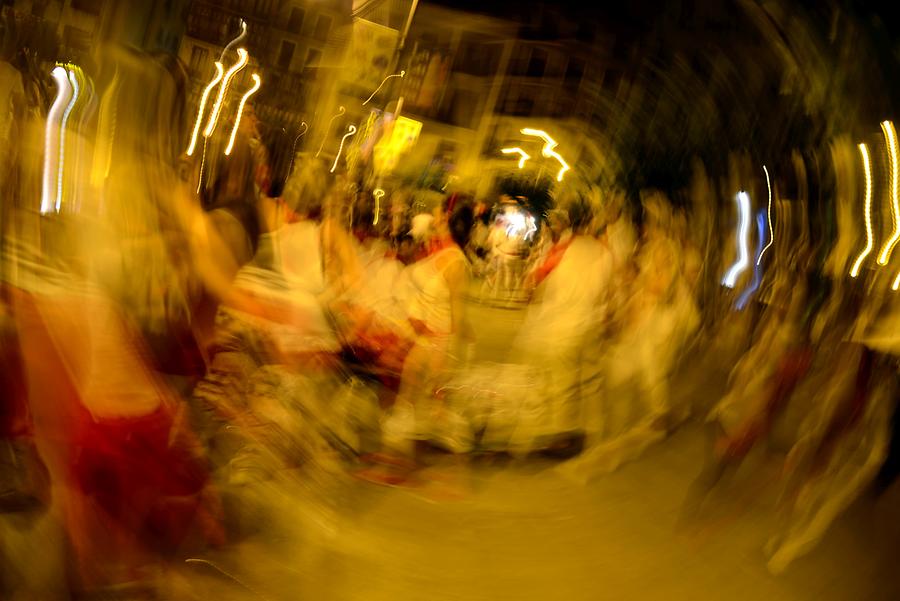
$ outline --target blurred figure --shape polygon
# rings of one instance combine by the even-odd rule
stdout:
[[[555,250],[548,255],[543,266],[537,268],[534,293],[520,331],[513,345],[512,357],[525,366],[538,383],[538,396],[540,400],[537,404],[524,403],[512,412],[514,422],[510,445],[519,450],[541,449],[568,456],[582,448],[585,429],[584,399],[581,394],[581,358],[584,345],[595,336],[605,317],[605,299],[610,285],[611,258],[605,246],[586,232],[593,216],[587,202],[578,202],[569,207],[572,236],[565,241],[565,219],[559,213],[555,223],[559,238]],[[485,436],[490,436],[490,425]]]
[[[659,194],[645,195],[645,222],[636,278],[631,282],[628,299],[617,299],[620,304],[612,340],[604,353],[590,356],[601,364],[583,367],[602,378],[603,388],[594,400],[591,417],[593,435],[590,449],[576,460],[562,467],[563,472],[583,481],[616,468],[624,462],[634,459],[649,445],[662,439],[682,417],[674,407],[669,387],[676,360],[688,336],[698,325],[698,317],[692,300],[680,283],[682,271],[680,265],[681,253],[669,236],[671,217],[667,203]],[[611,266],[614,260],[607,250]]]
[[[9,290],[19,336],[20,351],[36,436],[52,476],[54,510],[62,516],[71,546],[72,586],[76,594],[105,594],[110,587],[153,588],[153,576],[162,559],[183,546],[222,540],[215,517],[216,500],[208,486],[208,469],[197,440],[184,418],[184,405],[168,382],[161,378],[161,357],[150,350],[148,335],[163,332],[186,306],[185,278],[177,277],[166,243],[183,235],[173,209],[179,197],[169,128],[157,126],[179,112],[178,81],[166,64],[127,50],[108,49],[118,74],[117,111],[134,118],[121,119],[103,192],[107,202],[67,206],[62,213],[43,218],[45,248],[41,254],[15,255],[16,276]],[[147,84],[161,92],[153,104],[145,105]],[[75,194],[88,190],[86,182],[73,175]]]
[[[409,308],[409,321],[416,334],[415,342],[404,363],[399,392],[395,403],[384,424],[384,441],[387,448],[408,457],[412,455],[415,442],[430,442],[451,451],[466,450],[470,441],[460,439],[462,418],[445,405],[436,393],[450,376],[464,344],[470,338],[464,320],[463,300],[468,280],[468,264],[463,250],[468,242],[474,219],[472,207],[465,204],[450,207],[451,196],[445,202],[435,221],[437,232],[437,250],[428,257],[414,265],[410,274],[413,290]],[[384,483],[405,481],[414,465],[400,463],[400,469],[375,470],[362,476]]]

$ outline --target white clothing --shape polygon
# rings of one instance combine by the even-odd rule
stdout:
[[[455,262],[465,262],[465,258],[461,250],[455,245],[435,253],[415,264],[410,274],[413,287],[413,295],[409,309],[409,317],[422,321],[431,332],[441,335],[449,335],[452,331],[451,308],[451,292],[443,273]]]

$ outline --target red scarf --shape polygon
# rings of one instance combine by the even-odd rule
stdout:
[[[544,281],[560,263],[566,251],[569,247],[574,239],[574,237],[570,237],[569,239],[563,242],[554,243],[545,260],[533,273],[534,285],[538,285]]]

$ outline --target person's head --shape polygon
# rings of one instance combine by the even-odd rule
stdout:
[[[447,221],[448,230],[451,238],[460,248],[464,248],[468,244],[474,220],[474,212],[471,204],[465,203],[454,207]]]
[[[558,241],[562,235],[570,226],[568,213],[563,209],[554,209],[548,213],[547,222],[551,236],[554,241]]]
[[[573,232],[577,234],[584,234],[592,222],[593,212],[590,206],[586,200],[582,198],[578,198],[568,209],[569,218]]]
[[[288,178],[281,198],[291,210],[302,216],[312,219],[322,218],[325,201],[333,186],[332,178],[321,161],[311,157],[301,161],[295,161],[293,171]]]

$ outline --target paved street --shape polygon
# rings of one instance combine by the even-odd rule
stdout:
[[[289,531],[274,524],[269,537],[284,536],[279,545],[248,543],[214,558],[217,566],[244,582],[238,586],[210,566],[195,564],[190,571],[189,599],[250,599],[385,600],[631,600],[688,601],[711,599],[745,600],[886,601],[900,598],[900,579],[895,578],[900,539],[900,488],[896,487],[876,503],[864,498],[837,522],[819,546],[778,578],[767,573],[762,548],[774,528],[773,509],[779,462],[752,462],[710,504],[716,511],[703,516],[696,527],[682,532],[675,523],[687,489],[701,466],[705,450],[700,425],[688,424],[670,439],[648,451],[641,459],[586,486],[568,481],[546,460],[503,463],[478,462],[464,466],[448,458],[434,458],[436,465],[423,475],[423,484],[413,488],[388,488],[349,480],[340,487],[336,511],[325,518],[316,513],[298,511],[297,497],[286,496],[272,513],[279,523],[290,523]],[[471,304],[470,317],[486,333],[475,354],[479,358],[500,361],[522,312]],[[711,379],[696,385],[684,381],[674,388],[701,395]]]
[[[767,573],[762,548],[774,527],[773,507],[779,463],[755,460],[717,495],[694,529],[678,529],[676,519],[688,487],[701,466],[705,440],[698,424],[687,424],[665,442],[650,449],[642,458],[586,486],[565,479],[550,460],[503,461],[481,460],[466,464],[436,455],[417,486],[391,489],[340,476],[326,491],[314,491],[305,477],[288,475],[259,489],[257,510],[244,509],[245,522],[254,534],[221,550],[175,566],[164,579],[163,599],[370,601],[426,600],[642,600],[887,601],[900,598],[900,579],[895,578],[900,541],[900,486],[877,501],[862,499],[837,521],[817,548],[777,578]],[[49,516],[26,528],[7,517],[0,520],[0,539],[8,557],[49,593],[61,583],[59,552],[60,533]],[[476,355],[496,358],[521,317],[519,312],[473,305],[471,317],[491,330],[493,348],[479,347]],[[678,386],[697,393],[702,387]]]

